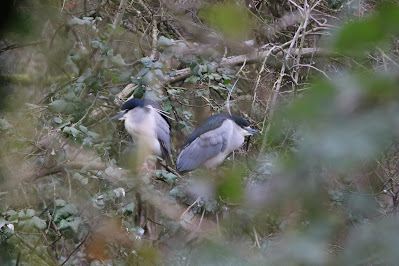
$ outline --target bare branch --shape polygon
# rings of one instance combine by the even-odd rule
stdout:
[[[124,15],[127,3],[127,0],[121,0],[117,13],[115,17],[115,19],[113,25],[117,27],[121,24],[123,16]]]

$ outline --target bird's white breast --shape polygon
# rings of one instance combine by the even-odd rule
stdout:
[[[146,154],[147,153],[154,154],[161,156],[162,155],[161,146],[157,138],[156,133],[156,126],[155,115],[159,115],[156,111],[143,107],[137,107],[125,113],[125,128],[128,133],[132,136],[140,151],[141,149],[147,150]]]

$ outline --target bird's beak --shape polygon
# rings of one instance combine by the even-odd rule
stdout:
[[[125,112],[121,112],[119,113],[110,119],[109,121],[112,121],[116,119],[121,120],[123,120],[123,118],[125,114]]]
[[[244,127],[244,131],[245,129],[249,134],[247,135],[256,135],[261,133],[255,129],[253,129],[249,127]]]

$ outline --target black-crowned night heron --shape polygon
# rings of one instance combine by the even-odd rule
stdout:
[[[177,168],[180,172],[189,171],[201,166],[210,169],[214,168],[223,162],[226,157],[233,151],[239,148],[244,143],[245,137],[259,133],[258,131],[249,127],[249,123],[243,118],[239,116],[222,113],[211,116],[207,119],[189,136],[184,145],[184,147],[177,159]]]
[[[118,119],[124,121],[126,131],[131,135],[137,147],[137,149],[141,156],[154,155],[162,156],[165,159],[169,159],[171,154],[170,145],[170,126],[169,121],[165,113],[155,101],[148,99],[144,99],[132,98],[124,103],[121,108],[121,113],[111,118],[111,120]]]

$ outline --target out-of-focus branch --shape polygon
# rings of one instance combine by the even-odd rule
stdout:
[[[7,44],[0,46],[0,53],[10,50],[14,49],[21,48],[29,46],[33,46],[44,43],[47,41],[45,40],[36,40],[38,41],[34,41],[26,43],[17,43]]]
[[[134,182],[134,189],[149,203],[161,212],[165,216],[172,220],[179,222],[182,228],[187,231],[194,231],[200,222],[200,217],[194,217],[189,221],[180,218],[186,210],[186,206],[181,205],[174,199],[161,193],[148,185],[144,179],[147,173],[137,172],[133,173],[127,169],[119,168],[101,160],[95,152],[67,144],[62,144],[58,146],[60,142],[56,134],[46,136],[41,142],[39,146],[44,150],[49,150],[54,149],[58,152],[63,152],[66,159],[62,162],[53,162],[52,165],[46,165],[30,167],[30,171],[26,171],[22,177],[23,182],[31,182],[42,177],[57,173],[63,173],[66,169],[75,170],[98,171],[97,175],[111,182],[119,182],[128,178]],[[210,229],[216,227],[212,221],[204,219],[203,224]],[[135,178],[131,179],[134,173]],[[67,140],[61,142],[67,143]]]
[[[272,54],[278,58],[282,58],[287,54],[288,50],[275,49],[275,47],[270,49],[260,50],[247,54],[225,58],[224,57],[220,63],[213,63],[213,66],[217,68],[222,67],[239,65],[245,62],[248,64],[251,63],[255,63],[260,61]],[[165,79],[162,83],[162,85],[166,85],[172,83],[180,81],[192,75],[192,72],[190,68],[183,68],[185,69],[176,70],[174,77],[165,77]],[[327,55],[333,53],[325,49],[319,48],[302,48],[302,57],[319,56]],[[299,53],[299,49],[290,49],[290,56],[294,56]],[[131,86],[131,91],[125,91],[124,95],[130,95],[135,87]],[[269,50],[273,49],[273,51]]]

